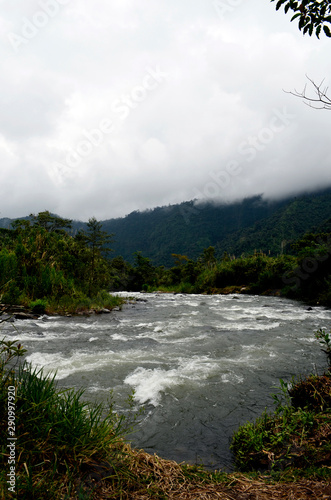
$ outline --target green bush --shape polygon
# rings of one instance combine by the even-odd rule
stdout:
[[[254,422],[248,423],[240,427],[233,437],[231,448],[235,456],[235,462],[237,469],[243,472],[254,471],[270,471],[277,477],[290,477],[296,476],[322,479],[331,475],[329,467],[331,451],[331,417],[330,410],[331,390],[330,377],[324,375],[320,377],[310,377],[295,384],[289,390],[286,383],[281,381],[282,396],[285,396],[286,404],[275,394],[274,398],[277,405],[275,414],[271,415],[266,412]]]
[[[11,282],[7,288],[6,286],[6,290],[3,294],[1,299],[3,303],[7,304],[12,305],[20,303],[21,290],[20,289],[15,282]]]
[[[46,310],[47,306],[47,301],[42,299],[38,299],[38,300],[30,302],[29,307],[33,313],[38,314],[44,314]]]

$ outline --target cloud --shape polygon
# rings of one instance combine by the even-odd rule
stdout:
[[[162,0],[153,4],[144,0],[138,3],[131,0],[100,1],[97,5],[85,0],[17,0],[16,5],[3,0],[0,21],[1,54],[0,105],[1,215],[16,217],[46,209],[67,217],[87,220],[92,215],[101,219],[122,216],[132,211],[200,197],[209,199],[230,200],[263,192],[268,197],[275,197],[331,184],[329,141],[328,133],[330,113],[310,109],[299,100],[283,91],[304,88],[306,74],[318,81],[330,74],[329,41],[303,37],[294,24],[268,1],[232,2]]]

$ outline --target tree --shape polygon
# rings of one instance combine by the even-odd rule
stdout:
[[[139,251],[134,253],[135,260],[135,264],[133,270],[132,282],[131,287],[134,291],[146,290],[150,286],[154,286],[156,283],[156,269],[151,263],[150,258],[144,257]]]
[[[98,221],[95,217],[89,219],[87,226],[87,231],[83,231],[79,233],[78,239],[83,239],[87,245],[91,248],[90,272],[89,281],[89,295],[91,295],[96,276],[96,262],[99,255],[106,252],[110,252],[111,250],[108,245],[112,240],[112,235],[102,230],[102,223]]]
[[[39,212],[37,216],[33,214],[30,214],[30,218],[31,218],[35,226],[42,227],[50,232],[55,231],[59,231],[65,229],[72,229],[72,220],[68,219],[64,219],[57,216],[52,215],[48,210],[43,212]]]
[[[307,95],[306,84],[302,92],[295,91],[293,92],[287,92],[295,96],[302,98],[307,105],[316,109],[324,109],[331,110],[331,99],[327,96],[328,87],[322,87],[324,79],[320,84],[317,84],[311,79],[307,75],[307,78],[314,88],[315,96],[311,97]]]
[[[202,254],[200,258],[203,264],[209,269],[211,269],[215,267],[217,262],[215,255],[215,247],[211,246],[208,246],[210,247],[204,249]]]
[[[314,32],[318,39],[323,28],[326,37],[331,37],[331,32],[330,27],[325,23],[331,23],[331,5],[330,0],[303,0],[299,1],[293,0],[270,0],[273,1],[277,1],[276,6],[276,10],[279,10],[284,4],[284,9],[286,14],[290,9],[295,13],[290,20],[299,19],[298,28],[305,34],[307,33],[311,36]]]

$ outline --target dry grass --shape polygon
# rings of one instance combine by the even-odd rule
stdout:
[[[129,462],[128,467],[130,474],[120,478],[115,474],[103,480],[94,473],[91,474],[95,489],[90,498],[97,500],[113,499],[124,500],[148,500],[152,499],[183,500],[283,500],[331,500],[331,482],[300,480],[293,483],[272,483],[269,476],[261,476],[256,479],[252,479],[245,475],[237,473],[229,474],[211,473],[195,467],[183,466],[173,461],[162,459],[156,455],[153,456],[141,450],[132,450],[129,445],[125,445]]]

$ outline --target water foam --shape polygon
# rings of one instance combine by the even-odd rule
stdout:
[[[32,367],[39,369],[42,368],[47,373],[56,373],[55,378],[58,379],[64,379],[73,374],[79,372],[87,372],[94,371],[109,364],[109,355],[113,353],[110,351],[100,353],[94,352],[90,352],[74,351],[70,357],[66,357],[63,353],[53,353],[55,354],[37,352],[30,355],[26,358],[27,362],[31,363]]]
[[[112,334],[111,337],[113,340],[119,340],[125,342],[126,342],[130,339],[128,337],[122,334]]]
[[[219,363],[211,360],[208,356],[202,356],[184,360],[180,360],[179,366],[175,368],[166,370],[159,367],[154,369],[138,367],[124,379],[124,383],[132,386],[135,391],[135,398],[140,404],[144,404],[148,402],[155,406],[159,405],[162,397],[162,393],[166,393],[168,390],[177,386],[188,384],[192,385],[192,382],[197,384],[214,374],[219,370]]]

